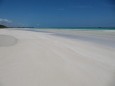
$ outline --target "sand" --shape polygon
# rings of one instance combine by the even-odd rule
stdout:
[[[52,35],[51,33],[37,32],[18,30],[10,30],[4,29],[6,30],[0,30],[0,86],[115,86],[115,48],[100,43],[77,39],[72,39],[64,37]],[[84,34],[81,31],[81,35],[82,35],[88,34],[87,32]],[[104,39],[104,35],[102,38]]]
[[[0,47],[12,46],[16,44],[17,43],[17,39],[15,37],[7,35],[0,35]]]

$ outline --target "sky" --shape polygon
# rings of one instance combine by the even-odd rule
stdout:
[[[115,27],[115,0],[0,0],[0,24],[5,24],[11,26],[16,26],[33,27]]]

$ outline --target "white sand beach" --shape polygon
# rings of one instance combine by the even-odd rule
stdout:
[[[115,86],[115,47],[111,47],[105,40],[110,40],[108,41],[114,42],[115,36],[112,31],[106,31],[103,33],[99,32],[99,33],[95,31],[95,34],[91,32],[89,33],[80,31],[76,33],[74,31],[74,34],[80,33],[77,35],[82,36],[91,36],[95,39],[101,41],[101,42],[90,41],[88,40],[73,39],[56,35],[51,33],[40,32],[36,32],[20,30],[5,29],[1,29],[0,32],[0,86]]]

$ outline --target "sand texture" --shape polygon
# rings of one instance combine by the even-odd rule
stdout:
[[[36,32],[29,31],[15,30],[9,30],[5,29],[7,30],[0,30],[0,86],[115,86],[115,48],[100,43],[77,39],[73,39],[54,35],[50,34],[52,33]],[[81,34],[81,36],[87,34],[89,33],[83,33],[85,34]],[[100,38],[104,40],[104,36]],[[111,38],[110,36],[109,34],[109,38]],[[113,40],[114,38],[112,34]]]

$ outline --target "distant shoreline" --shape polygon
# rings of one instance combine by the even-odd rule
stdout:
[[[20,29],[24,28],[37,29],[73,29],[86,30],[115,30],[115,27],[7,27],[10,28],[22,28]]]

